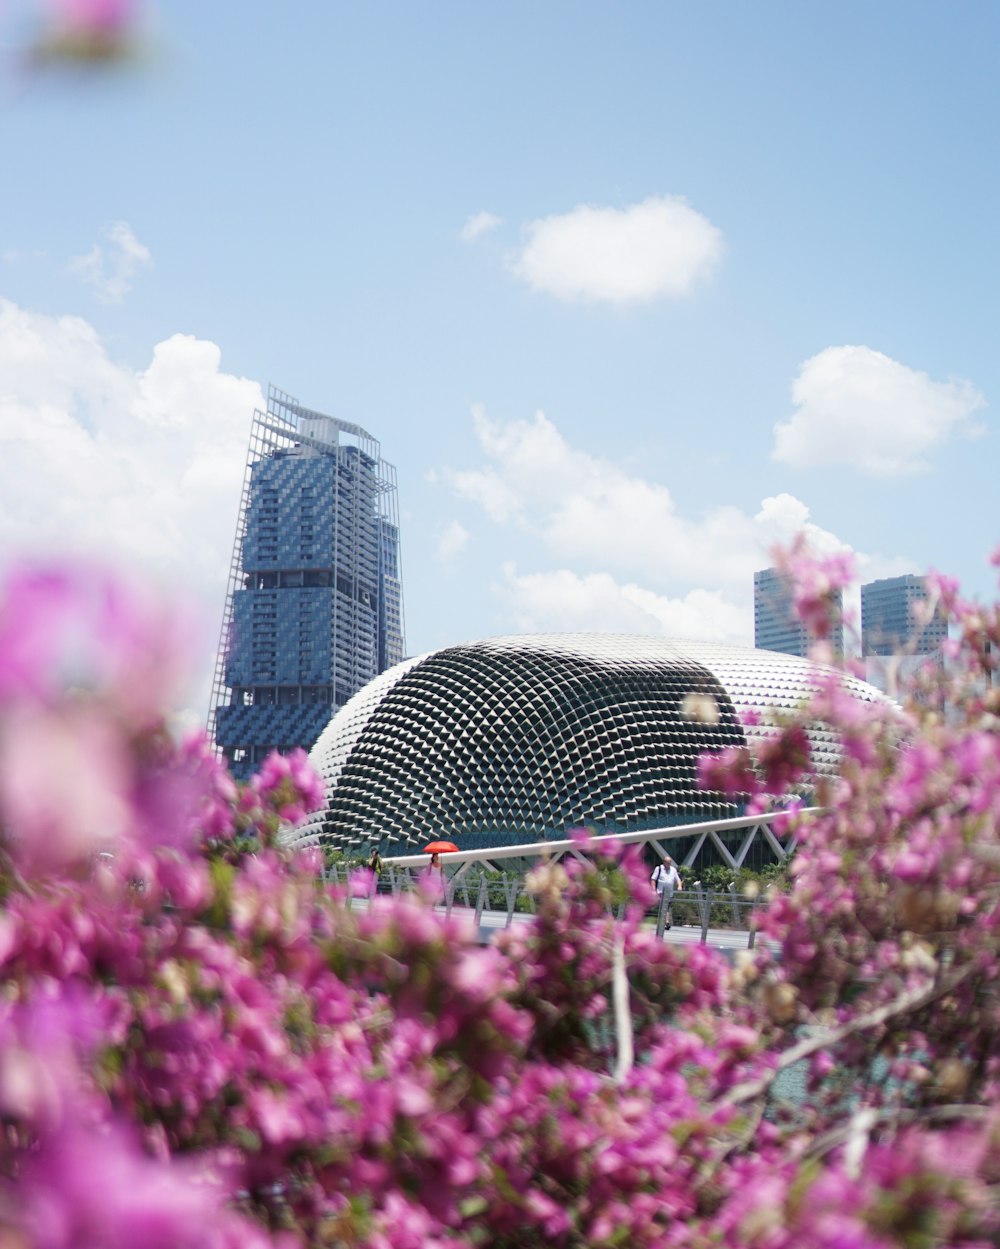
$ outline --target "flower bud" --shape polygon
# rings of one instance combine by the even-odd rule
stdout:
[[[785,981],[780,983],[767,985],[764,990],[764,1000],[765,1006],[773,1022],[780,1024],[787,1024],[795,1018],[797,1011],[797,992],[794,986]]]
[[[933,1070],[933,1092],[943,1101],[954,1101],[963,1098],[968,1085],[968,1071],[965,1064],[957,1057],[949,1057],[936,1063]]]
[[[684,718],[692,722],[711,725],[717,725],[720,720],[720,712],[717,700],[711,695],[691,690],[683,699],[681,705],[681,713]]]

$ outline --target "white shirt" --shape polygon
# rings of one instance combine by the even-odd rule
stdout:
[[[675,865],[668,865],[660,863],[655,869],[651,879],[658,893],[667,892],[668,896],[672,896],[675,890],[681,886],[682,882]]]

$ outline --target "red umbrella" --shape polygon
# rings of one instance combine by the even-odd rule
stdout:
[[[460,848],[451,841],[439,840],[430,843],[423,848],[423,852],[431,854],[450,852],[457,852]]]

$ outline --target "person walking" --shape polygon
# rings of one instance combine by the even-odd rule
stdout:
[[[422,870],[427,890],[434,900],[439,901],[446,893],[446,883],[444,870],[439,853],[434,852],[427,867]]]
[[[369,885],[369,898],[378,893],[379,882],[383,871],[383,866],[378,848],[377,847],[372,849],[370,857],[367,864],[367,868],[371,873],[371,877]]]
[[[665,928],[669,929],[672,923],[671,908],[672,901],[675,891],[682,886],[681,878],[672,858],[668,854],[661,863],[657,865],[651,877],[651,882],[656,890],[660,907],[666,907]]]

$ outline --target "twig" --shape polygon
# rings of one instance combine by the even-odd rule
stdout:
[[[877,1112],[871,1107],[865,1107],[860,1109],[851,1116],[845,1128],[845,1142],[844,1169],[849,1178],[856,1180],[860,1175],[862,1164],[870,1142],[870,1137],[878,1118]]]
[[[984,1122],[997,1113],[995,1108],[969,1104],[950,1104],[920,1109],[885,1108],[880,1112],[870,1109],[872,1119],[868,1129],[893,1119],[898,1124],[923,1123],[950,1123],[966,1121]],[[821,1158],[847,1141],[854,1128],[853,1119],[846,1124],[831,1130],[816,1139],[804,1156],[807,1160]]]
[[[0,880],[5,873],[10,881],[13,888],[29,897],[36,897],[36,891],[21,874],[16,865],[13,857],[4,846],[0,851]],[[5,835],[0,829],[0,839],[4,839]]]
[[[629,999],[629,987],[625,964],[623,939],[620,932],[616,932],[612,952],[612,998],[616,1031],[617,1051],[617,1060],[613,1079],[617,1085],[621,1085],[631,1071],[634,1060],[634,1044],[631,1013]]]
[[[921,1008],[950,992],[970,976],[976,968],[972,964],[928,986],[905,991],[887,1003],[838,1027],[801,1041],[781,1055],[774,1068],[754,1080],[748,1081],[734,1087],[719,1101],[722,1106],[736,1105],[754,1099],[767,1091],[781,1072],[817,1051],[836,1044],[848,1036],[874,1028],[892,1018]]]

